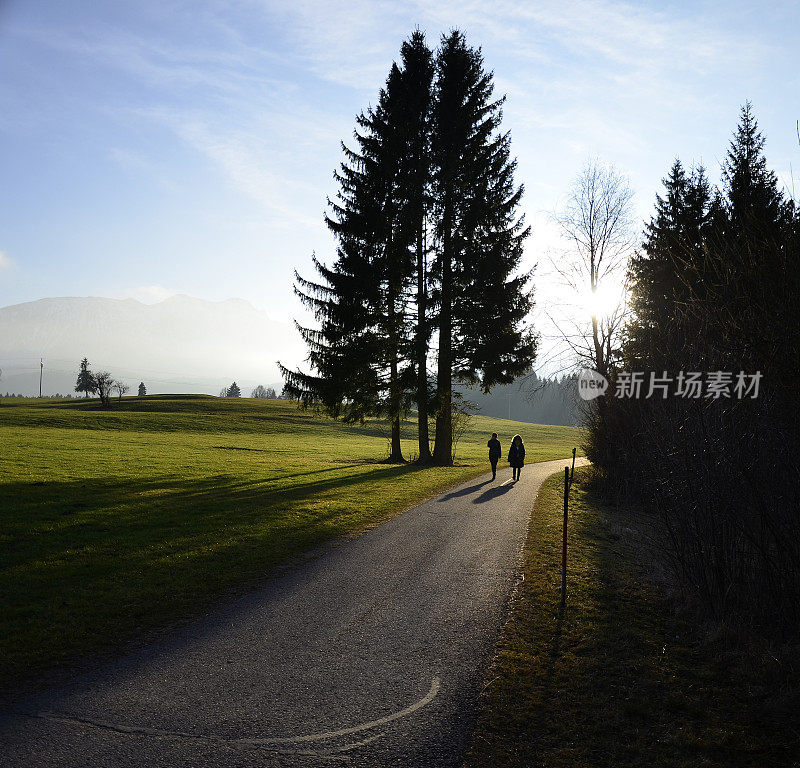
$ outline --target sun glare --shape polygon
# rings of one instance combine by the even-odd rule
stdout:
[[[587,288],[582,297],[581,305],[587,313],[600,319],[609,318],[623,306],[626,299],[625,287],[622,281],[608,278],[600,282],[595,292]]]

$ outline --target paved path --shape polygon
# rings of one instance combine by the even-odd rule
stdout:
[[[266,587],[196,623],[163,642],[18,704],[0,717],[0,761],[5,767],[130,766],[359,766],[437,767],[458,765],[472,724],[474,704],[516,579],[531,506],[542,480],[568,463],[562,460],[525,466],[521,482],[512,483],[510,469],[502,469],[493,483],[488,475],[462,485],[328,551]]]

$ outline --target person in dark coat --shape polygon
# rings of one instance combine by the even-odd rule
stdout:
[[[513,437],[508,456],[508,460],[512,468],[512,476],[515,481],[520,479],[521,469],[524,465],[525,449],[521,436],[518,434]]]
[[[497,437],[497,433],[492,433],[492,436],[487,445],[489,449],[489,459],[492,469],[492,480],[496,480],[496,467],[502,453],[501,445]]]

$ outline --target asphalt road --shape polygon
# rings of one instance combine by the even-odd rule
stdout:
[[[474,707],[518,574],[529,513],[541,482],[568,462],[561,460],[525,466],[520,482],[512,483],[510,468],[470,481],[320,555],[254,593],[189,626],[164,641],[14,704],[0,716],[0,762],[5,767],[128,766],[326,766],[330,765],[423,767],[458,766],[473,723]]]

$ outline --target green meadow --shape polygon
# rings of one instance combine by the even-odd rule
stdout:
[[[495,430],[506,448],[515,431],[525,438],[529,462],[568,457],[583,439],[577,428],[533,425],[476,416],[459,442],[455,467],[431,468],[380,463],[388,453],[388,432],[378,420],[351,427],[299,408],[292,402],[175,395],[115,400],[113,410],[101,410],[98,400],[0,400],[0,687],[6,688],[47,667],[74,662],[92,652],[115,649],[197,615],[216,601],[262,583],[280,566],[329,539],[362,530],[459,482],[488,470],[485,442]],[[405,457],[415,457],[415,422],[405,425]]]

